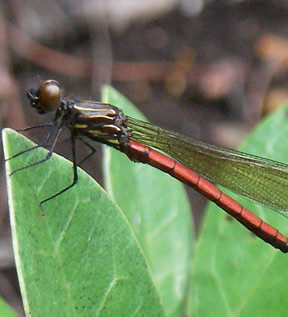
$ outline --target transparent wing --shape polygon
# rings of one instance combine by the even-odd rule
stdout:
[[[213,145],[163,129],[141,121],[128,117],[127,123],[132,132],[132,139],[137,142],[159,149],[207,179],[224,187],[234,192],[244,196],[263,205],[276,210],[284,214],[288,214],[288,165],[271,160],[225,148]]]

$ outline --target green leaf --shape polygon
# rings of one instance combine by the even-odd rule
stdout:
[[[54,154],[47,162],[34,167],[25,169],[7,177],[13,244],[18,275],[26,316],[128,316],[132,315],[149,316],[158,316],[163,314],[157,291],[142,251],[126,218],[118,207],[109,200],[105,192],[86,173],[79,169],[79,182],[70,190],[44,204],[45,216],[41,216],[39,202],[71,183],[72,177],[72,163]],[[33,145],[29,140],[9,129],[3,130],[5,157],[7,158]],[[39,160],[48,152],[43,149],[37,149],[6,162],[7,175],[18,168]]]
[[[0,299],[0,316],[11,317],[16,317],[17,315],[15,311],[13,311],[11,307],[1,298]]]
[[[288,261],[288,255],[272,247],[253,235],[245,228],[235,220],[227,216],[220,208],[210,203],[203,224],[202,231],[198,242],[194,265],[192,268],[193,274],[192,288],[190,300],[190,314],[200,316],[286,316],[288,309],[288,302],[285,295],[287,291],[288,279],[288,270],[286,269]],[[242,148],[242,151],[283,162],[288,164],[288,148],[287,143],[288,129],[287,106],[261,123]],[[274,226],[284,234],[288,235],[288,219],[277,213],[238,196],[230,194],[248,209],[254,212],[265,221]]]
[[[147,165],[131,162],[127,157],[113,149],[106,147],[104,153],[104,171],[106,188],[115,202],[121,207],[135,233],[151,269],[153,277],[165,310],[165,315],[178,316],[183,315],[184,305],[187,289],[187,284],[189,280],[191,257],[194,246],[192,220],[191,213],[186,193],[182,184],[168,175]],[[103,91],[103,101],[116,105],[122,109],[125,114],[140,119],[145,119],[131,103],[111,87],[106,87]]]

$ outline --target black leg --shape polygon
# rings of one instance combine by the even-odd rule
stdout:
[[[41,143],[37,145],[22,151],[10,157],[5,160],[6,161],[13,159],[23,154],[31,151],[40,147],[43,147],[47,145],[49,141],[49,140],[52,135],[54,131],[57,126],[57,122],[55,120],[54,122],[50,124],[51,128],[48,132],[46,137],[44,141]],[[40,125],[38,126],[34,126],[37,127],[41,127]],[[21,131],[25,131],[27,130],[23,130]],[[29,127],[28,128],[29,130]]]
[[[52,199],[60,195],[65,192],[71,188],[77,183],[78,179],[78,178],[76,155],[75,137],[72,133],[71,137],[72,149],[73,168],[73,181],[71,184],[60,191],[47,198],[43,200],[39,203],[41,209],[42,215],[44,215],[43,210],[43,204]]]
[[[90,148],[91,152],[92,153],[90,153],[79,162],[78,165],[79,167],[82,164],[91,157],[95,154],[96,150],[93,146],[80,137],[78,137],[79,140],[88,147]]]
[[[22,129],[18,129],[15,131],[20,132],[25,132],[33,129],[45,127],[52,126],[53,124],[53,122],[49,122],[49,123],[40,124],[40,125],[29,126]]]
[[[10,176],[20,171],[40,164],[46,161],[50,158],[54,151],[54,149],[60,134],[63,128],[63,126],[60,126],[58,129],[57,133],[54,138],[49,150],[49,151],[44,159],[38,161],[22,167],[15,170],[11,172],[9,176]],[[21,155],[23,152],[27,152],[29,150],[37,148],[41,146],[42,145],[39,145],[22,152]],[[45,141],[49,140],[50,136],[49,134],[49,136]],[[18,156],[17,154],[16,156]]]

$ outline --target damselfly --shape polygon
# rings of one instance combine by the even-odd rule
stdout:
[[[149,123],[134,119],[125,115],[120,109],[113,105],[91,101],[86,101],[61,97],[61,86],[55,80],[48,80],[43,82],[37,90],[31,89],[26,92],[32,106],[41,114],[51,112],[55,113],[53,121],[46,125],[50,126],[46,139],[41,144],[12,156],[11,159],[36,148],[50,144],[47,156],[42,160],[20,168],[12,172],[12,174],[46,161],[51,157],[60,134],[65,126],[69,129],[71,137],[73,165],[73,181],[69,186],[40,202],[40,205],[68,190],[76,184],[78,180],[75,141],[78,137],[91,148],[90,157],[94,152],[94,148],[85,141],[82,137],[108,145],[126,154],[132,161],[145,163],[161,170],[184,183],[190,186],[215,203],[263,240],[284,252],[288,252],[288,240],[276,229],[265,222],[225,194],[211,183],[211,181],[223,186],[232,191],[280,212],[287,213],[288,209],[288,165],[274,161],[213,145],[157,127]],[[154,148],[164,151],[168,156],[158,152]]]

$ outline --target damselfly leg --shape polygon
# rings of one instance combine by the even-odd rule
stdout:
[[[56,135],[55,135],[51,145],[49,149],[49,151],[44,159],[38,161],[19,168],[15,170],[10,173],[10,176],[22,170],[38,165],[48,160],[51,156],[53,152],[58,139],[61,132],[63,128],[63,126],[60,126],[57,131]],[[49,132],[45,140],[42,144],[42,145],[38,145],[28,149],[22,151],[9,158],[10,159],[14,158],[20,155],[31,151],[38,148],[43,145],[43,143],[45,147],[49,141],[52,134],[53,136],[54,129],[56,128],[56,124],[54,127],[54,124],[52,128]]]
[[[79,166],[81,165],[95,154],[97,150],[92,145],[87,142],[82,138],[78,136],[77,139],[79,140],[88,147],[92,151],[82,159],[81,159],[77,165]]]
[[[40,147],[44,147],[48,144],[51,137],[52,136],[57,124],[57,122],[53,123],[52,121],[52,123],[34,126],[32,126],[22,129],[16,130],[19,132],[24,132],[35,128],[39,128],[49,126],[51,126],[51,128],[48,132],[44,141],[41,143],[37,145],[19,152],[4,160],[7,161],[13,159],[23,154],[31,151],[36,149]],[[16,170],[12,172],[12,174],[18,171]]]
[[[56,197],[62,194],[77,184],[78,178],[77,166],[76,155],[76,150],[75,137],[72,133],[71,135],[71,142],[72,152],[73,170],[73,179],[72,183],[58,192],[41,201],[39,204],[43,214],[43,204]]]
[[[33,129],[48,127],[53,125],[53,122],[48,122],[50,123],[45,123],[37,125],[29,126],[22,129],[18,129],[15,131],[20,132],[24,132],[29,131]]]
[[[64,188],[60,191],[45,199],[40,202],[41,209],[43,210],[43,209],[42,205],[48,201],[62,194],[77,184],[78,180],[78,174],[77,167],[84,163],[84,162],[90,158],[95,154],[96,150],[92,145],[87,142],[82,138],[78,136],[77,139],[79,140],[88,147],[90,148],[91,152],[87,155],[78,163],[77,164],[76,151],[76,138],[72,133],[71,136],[72,153],[73,171],[73,180],[71,184]]]

